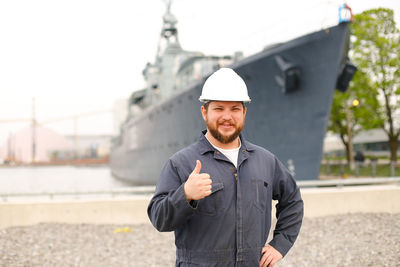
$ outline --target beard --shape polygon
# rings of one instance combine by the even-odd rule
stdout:
[[[234,123],[231,121],[226,121],[216,122],[216,125],[213,124],[206,120],[206,125],[211,135],[221,143],[223,144],[227,144],[233,142],[239,136],[241,132],[244,127],[245,122],[243,120],[243,123],[238,125]],[[235,129],[233,133],[229,135],[225,135],[219,132],[218,130],[218,126],[224,124],[225,122],[229,122]]]

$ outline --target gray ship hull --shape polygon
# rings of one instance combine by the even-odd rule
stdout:
[[[310,34],[271,48],[240,61],[231,66],[246,82],[252,102],[248,106],[244,135],[247,140],[271,151],[294,173],[297,180],[307,180],[318,179],[322,152],[323,141],[327,127],[334,92],[340,68],[347,55],[348,24],[344,23],[328,29]],[[130,119],[125,125],[120,144],[113,148],[110,157],[110,164],[113,175],[118,178],[130,181],[139,185],[152,185],[156,183],[161,170],[169,157],[177,151],[196,141],[205,125],[200,112],[201,104],[198,100],[204,80],[177,95],[145,110],[140,116]],[[296,65],[300,68],[300,81],[298,90],[284,94],[275,77],[282,74],[275,57],[279,56]]]

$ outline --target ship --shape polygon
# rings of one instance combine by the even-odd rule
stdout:
[[[155,185],[162,168],[172,154],[196,141],[205,127],[200,111],[201,105],[198,99],[205,81],[213,72],[222,67],[230,67],[244,79],[248,88],[248,93],[252,100],[247,106],[246,124],[242,133],[247,140],[265,148],[277,156],[297,180],[313,180],[318,179],[323,146],[323,140],[326,132],[335,89],[345,91],[357,68],[348,60],[350,18],[341,18],[337,25],[298,37],[286,42],[268,46],[258,53],[245,57],[239,51],[232,55],[214,56],[182,49],[178,37],[177,20],[170,10],[170,1],[165,12],[156,56],[153,63],[148,63],[142,72],[147,86],[132,93],[128,101],[128,116],[121,126],[119,135],[113,139],[109,162],[112,174],[116,178],[128,181],[136,185]]]

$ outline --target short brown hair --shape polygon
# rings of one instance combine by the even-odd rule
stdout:
[[[208,101],[203,104],[203,105],[206,111],[207,109],[208,111],[208,107],[211,101]],[[244,102],[241,102],[243,106],[244,109],[245,107],[245,106]]]
[[[207,109],[208,111],[208,107],[211,101],[208,101],[203,104],[203,105],[206,111]]]

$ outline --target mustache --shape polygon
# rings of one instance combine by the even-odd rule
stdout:
[[[227,123],[231,125],[236,125],[236,123],[232,120],[228,120],[224,119],[222,120],[217,122],[219,126],[220,125]]]

